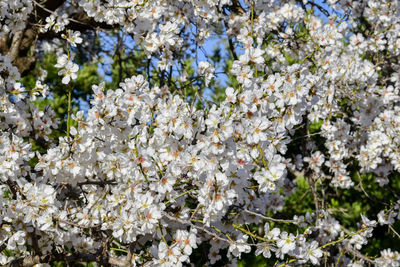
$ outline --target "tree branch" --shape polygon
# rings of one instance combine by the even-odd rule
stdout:
[[[350,253],[354,255],[354,256],[358,258],[366,261],[370,263],[375,264],[375,261],[366,256],[360,252],[352,248],[348,247],[346,247],[345,250]]]
[[[246,209],[241,209],[245,212],[252,215],[257,216],[263,219],[275,222],[286,223],[294,223],[294,221],[292,220],[278,219],[270,217],[265,216],[259,213],[254,212]]]
[[[106,181],[99,181],[89,180],[87,181],[78,183],[78,186],[87,185],[97,185],[101,186],[110,185],[115,185],[119,184],[114,180]]]
[[[33,232],[31,233],[29,233],[30,239],[31,237],[32,244],[34,251],[34,255],[38,255],[41,256],[41,251],[39,246],[37,237],[36,232],[36,228],[33,228]]]
[[[310,1],[306,3],[310,4],[312,6],[317,8],[322,13],[327,17],[331,16],[330,15],[328,11],[320,5],[316,3]]]
[[[15,33],[12,39],[12,43],[10,48],[7,54],[11,61],[14,61],[15,59],[18,55],[19,50],[23,35],[23,30],[22,30]]]
[[[101,259],[100,255],[96,254],[82,253],[52,253],[54,254],[49,254],[41,256],[35,255],[37,256],[28,256],[14,260],[6,264],[1,266],[6,267],[31,267],[37,264],[44,263],[51,263],[55,261],[63,261],[68,263],[71,262],[90,262],[95,261],[103,265],[108,264],[118,266],[125,266],[125,261],[119,259],[114,257],[109,257],[107,256]]]

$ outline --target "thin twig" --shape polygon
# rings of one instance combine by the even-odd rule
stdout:
[[[87,185],[97,185],[101,186],[110,185],[115,185],[119,184],[114,180],[106,181],[97,181],[89,180],[87,181],[78,183],[78,186]]]
[[[251,214],[270,221],[284,223],[294,223],[294,221],[292,220],[278,219],[266,216],[263,215],[256,212],[251,211],[246,209],[243,209],[243,211],[249,214]]]
[[[395,230],[390,224],[388,225],[390,230],[392,230],[395,235],[399,238],[400,238],[400,234],[396,231]]]
[[[365,255],[358,251],[352,248],[348,247],[346,247],[345,250],[349,252],[358,258],[366,261],[370,263],[375,264],[375,261],[371,259]]]

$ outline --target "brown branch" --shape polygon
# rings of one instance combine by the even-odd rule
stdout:
[[[30,267],[42,263],[51,263],[55,261],[61,261],[69,263],[72,262],[90,262],[94,261],[98,262],[102,264],[108,264],[118,266],[126,266],[124,261],[114,257],[104,257],[103,261],[97,254],[82,253],[76,252],[78,253],[63,253],[59,254],[57,253],[40,256],[36,255],[37,256],[28,256],[14,260],[6,264],[1,266],[6,267]]]
[[[16,193],[20,193],[22,199],[25,199],[25,195],[23,194],[23,190],[19,187],[17,183],[9,179],[6,182],[6,183],[10,189],[10,190],[13,195],[13,199],[16,199],[18,194]]]
[[[116,46],[116,50],[115,53],[117,56],[119,69],[118,67],[118,85],[122,82],[123,74],[123,67],[122,63],[121,50],[123,43],[123,35],[122,37],[118,31],[117,36],[118,42]]]
[[[310,166],[306,166],[307,172],[306,170],[305,176],[310,186],[311,191],[313,196],[314,203],[316,211],[317,213],[319,210],[319,205],[318,196],[317,194],[316,185],[313,179],[315,179],[311,176],[312,172],[312,169],[311,171]],[[303,158],[306,157],[307,153],[307,144],[310,139],[309,124],[308,118],[308,114],[307,113],[303,115],[304,124],[304,128],[302,129],[303,135],[305,139],[302,143],[302,154]]]
[[[126,259],[126,266],[129,267],[131,264],[132,257],[134,249],[135,243],[131,243],[130,245],[129,243],[129,248]]]
[[[6,182],[6,183],[8,186],[13,196],[13,199],[16,199],[17,197],[17,191],[15,187],[14,186],[14,185],[11,180],[8,179]]]
[[[205,228],[205,226],[202,227],[194,224],[190,221],[185,220],[172,216],[165,212],[162,214],[170,220],[181,223],[182,224],[191,226],[206,233],[214,238],[227,243],[231,244],[232,242],[229,240],[225,238],[221,237],[215,233]]]
[[[365,255],[358,251],[352,248],[348,247],[346,247],[345,250],[350,253],[354,255],[354,256],[358,258],[366,261],[370,263],[375,264],[375,261],[371,259]]]
[[[374,196],[373,195],[371,196],[367,193],[363,186],[362,179],[362,178],[359,172],[357,170],[357,175],[359,179],[359,185],[361,189],[367,198],[375,202],[375,203],[379,203],[384,205],[389,206],[388,204],[382,201],[381,201]]]
[[[99,181],[89,180],[87,181],[78,183],[78,186],[87,185],[97,185],[101,186],[110,185],[117,185],[117,182],[115,180],[105,181]]]
[[[252,215],[257,216],[266,220],[273,221],[273,222],[288,223],[294,223],[294,221],[292,220],[278,219],[266,216],[263,215],[256,212],[255,212],[245,209],[242,210],[247,213]]]
[[[96,225],[92,226],[88,225],[87,226],[76,223],[69,221],[61,219],[56,216],[53,216],[53,219],[61,223],[63,223],[72,226],[82,229],[86,229],[90,228],[95,229],[99,229],[101,228],[101,224]]]
[[[33,228],[33,232],[31,233],[29,233],[34,251],[34,255],[38,255],[41,256],[41,251],[39,246],[36,232],[36,228]]]
[[[20,45],[21,44],[24,32],[23,30],[16,32],[13,37],[12,40],[11,46],[7,54],[11,61],[14,61],[17,56],[19,51]]]
[[[315,7],[320,10],[320,12],[324,14],[327,17],[331,16],[330,15],[328,11],[320,5],[316,3],[309,1],[308,4],[309,4],[314,7]]]
[[[38,40],[51,40],[55,38],[61,38],[61,32],[57,33],[50,31],[42,33],[39,30],[43,25],[46,18],[52,14],[56,14],[58,16],[60,13],[55,10],[65,7],[66,0],[55,0],[37,1],[33,0],[34,8],[26,22],[26,27],[13,35],[9,34],[1,38],[0,39],[0,53],[8,55],[13,63],[18,69],[21,74],[32,70],[36,59],[34,53],[36,46]],[[108,30],[117,28],[117,25],[109,25],[105,23],[101,23],[88,16],[83,10],[76,7],[76,11],[67,18],[69,21],[68,29],[82,32],[87,31],[97,31],[100,29]]]
[[[315,179],[309,175],[307,175],[307,180],[310,186],[313,197],[315,207],[317,213],[319,210],[319,205],[318,196],[317,192],[316,185],[313,179]],[[310,174],[311,174],[311,172],[307,172]]]
[[[168,77],[168,87],[172,86],[171,85],[172,79],[172,70],[173,72],[172,67],[171,65],[169,70]]]
[[[77,13],[72,15],[72,17],[68,17],[69,22],[68,28],[70,29],[82,31],[87,30],[94,30],[98,28],[107,29],[112,29],[111,25],[109,25],[105,23],[98,23],[94,21],[93,21],[85,14],[81,13]],[[50,8],[35,1],[34,2],[37,7],[37,10],[41,17],[44,18],[52,14],[57,15],[59,15],[55,12],[55,8],[56,9],[62,5],[65,0],[60,1],[56,1],[52,0],[47,2],[59,2],[59,3]]]
[[[5,249],[6,249],[8,241],[8,239],[6,239],[2,245],[0,247],[0,253]]]
[[[238,59],[235,49],[233,42],[231,38],[228,38],[230,52],[231,52],[234,59],[235,60],[237,60]]]
[[[400,239],[400,235],[389,223],[388,226],[391,231],[392,230],[395,235]]]
[[[181,219],[173,216],[165,212],[163,212],[163,216],[167,217],[168,219],[182,224],[187,225],[202,231],[206,233],[212,237],[218,240],[231,244],[245,245],[252,246],[258,246],[261,244],[266,243],[270,243],[268,242],[264,242],[255,244],[249,243],[240,242],[236,242],[220,236],[217,234],[207,229],[205,225],[201,226],[194,224],[190,221]]]

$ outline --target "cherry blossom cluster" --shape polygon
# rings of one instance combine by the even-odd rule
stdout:
[[[10,32],[15,33],[25,28],[26,22],[30,14],[33,10],[33,6],[32,1],[28,0],[20,0],[12,1],[6,0],[0,2],[0,22],[1,20],[0,29],[0,38]]]
[[[224,258],[234,266],[246,252],[278,259],[278,264],[315,265],[331,263],[342,266],[400,266],[398,247],[384,248],[375,258],[361,253],[374,236],[374,228],[387,226],[395,233],[394,225],[400,218],[400,201],[386,205],[372,218],[361,214],[358,223],[349,230],[327,205],[328,197],[316,189],[318,184],[332,191],[344,192],[357,186],[356,175],[362,190],[362,176],[371,175],[378,186],[388,190],[400,169],[400,117],[399,112],[400,64],[400,3],[396,1],[327,1],[327,9],[312,1],[180,1],[154,0],[120,1],[81,0],[72,1],[49,15],[41,24],[41,33],[52,32],[59,34],[67,50],[58,57],[56,66],[62,85],[70,96],[80,66],[73,61],[74,51],[83,41],[82,32],[68,29],[74,9],[83,11],[92,21],[130,33],[149,59],[157,57],[157,69],[172,72],[174,66],[183,84],[189,80],[179,68],[180,54],[193,45],[202,46],[209,37],[218,34],[216,25],[223,25],[223,30],[230,43],[233,60],[229,74],[235,77],[235,85],[225,87],[225,99],[204,109],[197,106],[205,97],[197,95],[191,100],[165,84],[152,83],[150,77],[136,75],[122,81],[116,90],[111,90],[103,83],[93,85],[89,109],[71,114],[69,101],[66,135],[54,139],[52,133],[61,126],[61,121],[50,107],[38,108],[34,101],[52,97],[49,87],[39,76],[33,88],[26,88],[17,69],[8,55],[0,55],[0,253],[0,264],[17,262],[21,258],[54,254],[94,260],[121,266],[180,266],[189,263],[194,251],[204,243],[209,247],[207,264],[216,264]],[[36,1],[2,1],[0,5],[0,38],[5,34],[17,35],[25,26]],[[308,181],[316,210],[288,218],[281,212],[287,205],[287,199],[297,192],[298,177]],[[205,87],[211,86],[217,69],[207,60],[197,62],[193,80],[203,80]],[[312,12],[313,7],[327,13],[325,19]],[[39,142],[46,150],[41,152],[34,148]],[[365,19],[368,30],[358,30]]]

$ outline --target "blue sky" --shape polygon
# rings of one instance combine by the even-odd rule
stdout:
[[[219,36],[213,35],[205,41],[205,45],[202,47],[198,47],[193,66],[195,69],[197,66],[197,62],[202,61],[210,61],[209,58],[212,54],[215,48],[216,47],[220,48],[223,56],[231,52],[226,49],[228,40],[227,42],[226,36]],[[107,68],[111,68],[112,60],[109,56],[104,56],[105,60],[104,64],[99,64],[98,72],[104,77],[105,81],[111,81],[111,76],[106,75]],[[111,51],[115,50],[116,40],[111,38],[104,34],[100,33],[103,48]],[[224,86],[228,82],[227,76],[222,68],[216,68],[216,79]],[[327,9],[330,14],[332,11],[327,4],[320,0],[314,1],[314,2]],[[131,38],[127,38],[124,45],[127,47],[133,47],[134,43]],[[327,21],[327,17],[316,8],[315,8],[315,14]],[[237,48],[237,53],[238,55],[242,54],[241,48]],[[242,0],[240,0],[241,6],[245,6]],[[177,75],[177,72],[174,72],[174,75]]]

